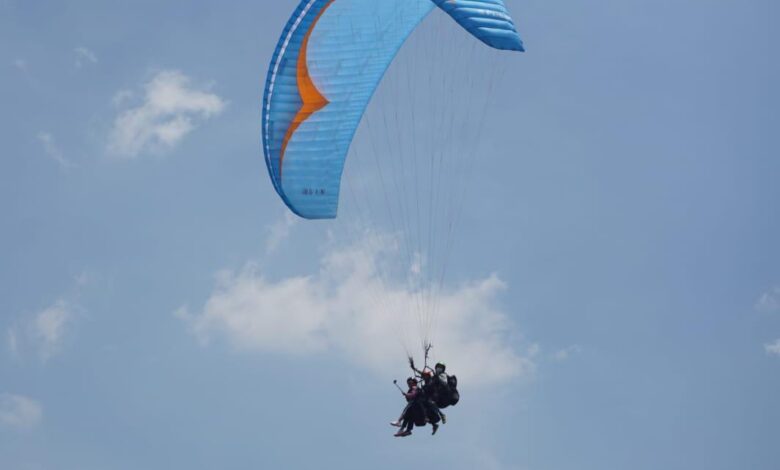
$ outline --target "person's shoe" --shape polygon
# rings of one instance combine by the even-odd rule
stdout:
[[[439,427],[439,425],[434,423],[433,425],[432,423],[432,435],[435,435]]]
[[[391,421],[390,425],[396,427],[400,427],[402,423],[401,422],[400,420],[392,422]]]
[[[440,413],[441,417],[441,420],[442,424],[446,424],[446,415],[444,413]]]
[[[395,435],[394,433],[394,437],[404,437],[408,436],[413,433],[412,432],[407,430],[408,431],[399,430]]]

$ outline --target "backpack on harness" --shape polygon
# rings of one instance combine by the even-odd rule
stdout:
[[[457,389],[458,382],[456,376],[452,375],[453,376],[449,376],[447,381],[448,383],[449,394],[449,398],[448,402],[449,406],[454,406],[459,402],[460,398],[459,392]]]

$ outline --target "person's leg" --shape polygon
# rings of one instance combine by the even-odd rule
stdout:
[[[415,402],[410,402],[406,407],[402,415],[401,425],[399,431],[394,435],[397,437],[402,437],[410,435],[414,426],[415,418],[415,410],[417,410]]]
[[[405,417],[399,430],[394,436],[397,437],[404,437],[409,435],[412,433],[412,429],[414,425],[413,420],[407,417]]]
[[[409,409],[410,404],[407,404],[405,408],[403,410],[399,417],[396,421],[390,423],[392,427],[393,426],[398,427],[402,426],[403,420]]]
[[[436,404],[434,400],[429,400],[428,405],[430,409],[432,414],[439,418],[442,422],[444,424],[446,424],[446,416]]]

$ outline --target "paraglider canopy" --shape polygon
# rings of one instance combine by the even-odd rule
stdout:
[[[335,219],[338,209],[341,177],[347,152],[364,111],[386,70],[409,35],[434,8],[440,8],[477,39],[496,49],[523,51],[523,44],[502,0],[302,0],[288,22],[274,53],[267,76],[263,105],[263,147],[269,175],[276,191],[284,202],[295,214],[308,219]]]

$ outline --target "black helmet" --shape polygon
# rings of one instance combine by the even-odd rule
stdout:
[[[441,368],[442,372],[445,371],[446,371],[446,364],[440,362],[435,365],[435,369],[437,369]]]

